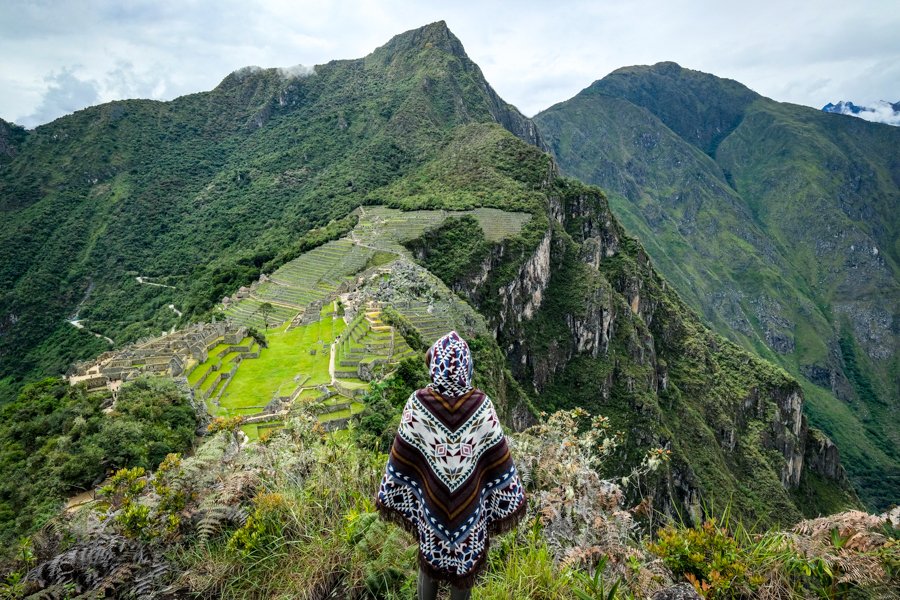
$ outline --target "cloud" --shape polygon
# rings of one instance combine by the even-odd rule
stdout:
[[[298,64],[293,66],[284,68],[278,68],[278,72],[281,77],[285,79],[303,78],[315,74],[315,70],[314,67]]]
[[[111,0],[5,0],[0,6],[0,82],[0,118],[29,113],[30,125],[80,107],[51,110],[55,95],[77,82],[43,80],[42,74],[68,75],[82,82],[82,93],[93,85],[101,102],[122,98],[149,97],[162,100],[213,88],[229,73],[245,65],[311,65],[364,56],[396,34],[443,18],[501,96],[529,115],[563,100],[619,67],[670,60],[687,67],[738,80],[764,96],[818,108],[838,98],[854,98],[866,104],[895,93],[900,74],[900,11],[884,9],[890,0],[868,0],[830,5],[827,11],[816,0],[799,0],[786,12],[782,0],[758,0],[752,3],[708,3],[685,0],[644,0],[635,3],[574,0],[554,4],[553,11],[537,0],[520,0],[513,10],[508,3],[479,0],[404,2],[400,0],[217,0],[137,0],[126,2]]]
[[[75,67],[68,67],[57,73],[52,73],[44,78],[47,88],[39,104],[32,114],[16,119],[17,123],[30,128],[53,120],[64,115],[100,102],[99,85],[97,81],[88,79],[84,80],[74,75]]]
[[[900,111],[894,109],[893,105],[886,101],[879,101],[872,106],[866,107],[858,107],[858,112],[852,112],[848,104],[842,105],[842,109],[840,114],[855,116],[867,121],[885,124],[895,126],[900,126]]]

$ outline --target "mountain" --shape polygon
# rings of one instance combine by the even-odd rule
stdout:
[[[0,234],[0,373],[8,391],[24,378],[64,372],[69,362],[102,351],[105,341],[87,334],[88,330],[122,343],[170,329],[179,319],[167,306],[174,303],[189,318],[200,316],[224,295],[256,278],[264,264],[273,269],[311,228],[348,214],[367,194],[419,165],[458,123],[497,122],[531,142],[541,145],[533,124],[499,98],[444,25],[436,24],[398,36],[362,60],[333,61],[310,71],[248,68],[231,73],[214,90],[165,102],[129,100],[92,107],[28,132],[5,124],[0,129],[0,210],[4,216]],[[137,277],[148,277],[171,288],[141,286]],[[65,321],[77,317],[86,329],[77,329]]]
[[[834,438],[863,499],[873,506],[885,506],[900,497],[900,374],[897,331],[900,266],[900,130],[767,99],[737,82],[686,69],[672,63],[619,69],[571,98],[538,114],[534,119],[564,172],[606,189],[613,210],[628,231],[641,240],[657,268],[709,325],[730,339],[789,370],[803,385],[810,420]]]
[[[873,107],[859,106],[849,101],[840,101],[836,104],[828,103],[822,109],[823,112],[857,116],[865,120],[875,122],[896,126],[900,126],[900,102],[892,103],[885,101],[877,102]]]
[[[0,207],[5,217],[0,231],[2,368],[8,385],[63,369],[70,361],[115,345],[212,317],[223,296],[243,297],[289,283],[261,279],[315,248],[342,267],[330,290],[374,272],[379,298],[389,298],[394,278],[410,280],[362,240],[358,226],[391,228],[388,216],[362,222],[356,209],[378,206],[442,216],[413,240],[398,234],[413,258],[476,308],[490,333],[475,344],[503,417],[515,428],[535,423],[537,411],[579,408],[608,415],[614,428],[631,433],[616,464],[639,469],[652,445],[672,451],[668,469],[640,481],[631,501],[655,496],[658,507],[694,520],[730,504],[734,513],[767,523],[783,523],[857,504],[832,442],[805,422],[802,389],[788,373],[707,329],[670,284],[656,272],[641,244],[625,233],[601,189],[562,177],[534,125],[496,95],[443,22],[399,35],[365,58],[318,65],[311,71],[246,68],[231,74],[214,90],[168,102],[126,101],[92,107],[26,133],[0,172]],[[517,226],[498,237],[491,221],[443,211],[498,209]],[[442,291],[425,277],[410,284],[430,316]],[[700,135],[705,146],[721,142],[716,124]],[[323,305],[310,302],[303,315],[320,313]],[[369,249],[362,254],[334,254],[358,246]],[[711,117],[732,123],[734,111]],[[387,405],[384,422],[397,417]],[[323,243],[348,235],[330,248]]]

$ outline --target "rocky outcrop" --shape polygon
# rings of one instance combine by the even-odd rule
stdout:
[[[551,249],[552,231],[548,230],[534,252],[520,268],[516,277],[508,284],[500,288],[501,309],[498,317],[497,330],[506,330],[514,324],[521,324],[523,320],[530,320],[542,304],[544,292],[549,282],[551,273]]]
[[[683,391],[672,389],[672,369],[679,373],[678,385],[692,396],[686,401],[712,432],[719,469],[746,486],[745,477],[755,478],[758,468],[775,474],[771,484],[787,491],[799,488],[804,471],[811,469],[845,491],[849,489],[833,443],[818,432],[811,432],[804,417],[802,390],[786,373],[749,355],[706,329],[658,275],[642,247],[623,233],[602,195],[596,189],[548,185],[548,229],[536,248],[521,263],[512,279],[499,287],[498,310],[492,326],[516,376],[539,399],[577,358],[597,361],[596,377],[584,382],[597,406],[616,406],[632,415],[632,435],[638,444],[666,446],[675,442],[670,436],[676,436],[686,453],[672,462],[667,481],[657,496],[657,506],[695,520],[703,519],[703,503],[710,493],[710,464],[702,465],[681,439],[695,437],[699,433],[679,429],[682,415],[669,415],[667,405]],[[509,258],[508,249],[495,247],[478,270],[458,290],[490,289],[490,271]],[[766,297],[758,305],[775,337],[792,326],[778,318],[778,302]],[[721,377],[724,368],[731,384],[710,392],[701,382]],[[528,332],[533,319],[544,319],[538,330],[558,333],[538,339]],[[699,391],[688,391],[684,370],[694,372]],[[782,459],[766,458],[767,467],[759,462],[777,451]],[[566,336],[551,322],[564,324]],[[758,464],[741,468],[747,460]]]
[[[829,479],[837,481],[846,481],[846,473],[840,462],[838,447],[821,431],[811,428],[806,439],[805,455],[805,465],[811,471]]]

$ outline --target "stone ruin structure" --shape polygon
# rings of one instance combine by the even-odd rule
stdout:
[[[94,360],[74,364],[65,375],[71,385],[85,382],[90,392],[107,388],[116,395],[122,383],[146,374],[174,377],[183,375],[191,358],[200,363],[207,360],[209,351],[219,343],[238,344],[247,336],[247,328],[224,321],[222,322],[197,324],[165,336],[141,340],[120,350],[105,352]]]

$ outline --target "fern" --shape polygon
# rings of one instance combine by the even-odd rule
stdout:
[[[31,595],[24,597],[28,600],[63,600],[70,597],[70,590],[61,584],[56,584],[45,588]]]
[[[161,581],[170,573],[168,564],[158,559],[148,545],[118,535],[100,534],[88,542],[79,544],[34,568],[25,579],[41,589],[30,598],[57,598],[72,597],[72,592],[79,594],[78,598],[116,597],[133,596],[139,598],[153,598],[153,588],[159,588]]]
[[[166,578],[170,571],[170,566],[164,562],[156,562],[144,570],[135,580],[134,585],[130,592],[131,596],[140,599],[153,597],[155,591]]]
[[[206,509],[199,521],[196,528],[199,540],[204,544],[212,537],[221,531],[227,525],[233,525],[242,526],[246,523],[247,515],[246,510],[239,506],[230,506],[221,504],[217,504]]]

